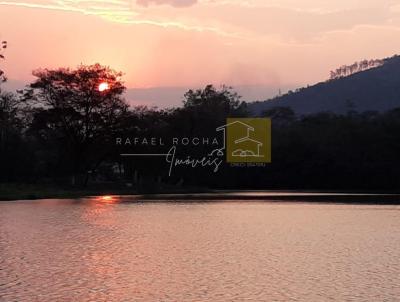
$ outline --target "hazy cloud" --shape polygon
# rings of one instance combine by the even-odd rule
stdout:
[[[204,86],[192,86],[190,87],[163,87],[141,88],[135,88],[127,89],[125,96],[129,104],[133,106],[144,105],[151,107],[155,106],[161,109],[182,106],[183,96],[190,89],[198,89]],[[250,101],[259,100],[264,100],[277,95],[279,86],[267,85],[239,85],[232,88],[246,100]],[[280,86],[283,92],[293,88],[293,86]],[[214,83],[217,88],[221,87]]]
[[[197,0],[137,0],[136,2],[138,5],[147,6],[154,4],[155,5],[169,5],[175,7],[186,7],[191,6],[197,3]]]
[[[75,66],[80,63],[89,64],[99,62],[125,72],[125,79],[128,87],[201,87],[208,83],[224,83],[235,87],[261,85],[273,87],[270,91],[275,95],[279,88],[285,92],[285,85],[299,87],[329,78],[329,71],[339,66],[366,58],[381,58],[393,55],[400,50],[400,0],[338,0],[332,1],[310,0],[121,0],[0,0],[0,19],[3,26],[0,35],[9,41],[6,59],[0,63],[10,79],[30,81],[31,70],[40,67]],[[162,105],[167,104],[175,105],[180,104],[183,89],[136,90],[127,98],[133,102]],[[245,99],[267,98],[271,92],[250,87],[243,91]],[[30,55],[26,56],[26,44],[30,49]],[[182,10],[176,7],[190,5]]]
[[[146,25],[167,28],[175,28],[187,31],[208,32],[221,36],[240,38],[242,37],[237,33],[223,30],[215,26],[209,26],[196,21],[190,22],[182,21],[178,19],[171,18],[171,20],[157,15],[153,15],[149,7],[150,14],[141,14],[135,10],[138,7],[132,7],[131,0],[49,0],[14,0],[4,1],[0,0],[0,6],[13,6],[37,9],[72,12],[81,13],[88,15],[92,15],[100,17],[105,20],[117,23],[121,23],[135,25]],[[185,7],[196,4],[198,0],[136,0],[136,3],[141,6],[156,5],[161,5],[165,4],[175,7]]]

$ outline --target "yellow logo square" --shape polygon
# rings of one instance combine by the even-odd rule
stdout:
[[[232,163],[271,163],[271,119],[265,118],[228,118],[226,125],[226,148],[227,162]]]

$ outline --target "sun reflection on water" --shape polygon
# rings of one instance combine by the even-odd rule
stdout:
[[[102,195],[104,196],[100,196],[96,198],[96,200],[104,203],[115,203],[119,200],[118,199],[116,196],[106,195]]]

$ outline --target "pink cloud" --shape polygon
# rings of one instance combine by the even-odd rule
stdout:
[[[154,4],[155,5],[169,5],[175,7],[186,7],[191,6],[197,3],[197,0],[137,0],[136,2],[138,5],[147,6]]]

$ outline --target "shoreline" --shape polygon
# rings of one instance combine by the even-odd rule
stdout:
[[[345,193],[325,192],[283,191],[232,191],[228,192],[201,193],[167,194],[150,194],[128,195],[114,196],[117,198],[127,198],[126,202],[132,201],[147,202],[200,202],[245,201],[285,202],[305,202],[310,203],[314,202],[323,203],[342,203],[355,204],[400,205],[400,194],[382,193]]]
[[[2,183],[0,186],[0,202],[5,201],[28,200],[55,199],[65,199],[98,198],[104,196],[112,196],[121,199],[146,202],[155,201],[164,201],[168,202],[175,201],[179,202],[202,201],[244,200],[267,201],[318,202],[341,203],[386,204],[400,204],[400,192],[389,191],[337,190],[290,190],[286,189],[278,190],[274,189],[266,190],[215,190],[211,189],[190,187],[184,188],[165,188],[159,192],[142,192],[135,190],[137,189],[118,186],[110,187],[106,189],[100,186],[92,186],[88,188],[81,188],[52,185],[34,184],[8,184]]]
[[[32,188],[28,190],[22,186],[22,190],[14,193],[12,189],[8,193],[0,192],[0,202],[24,200],[29,201],[49,199],[82,199],[89,198],[93,199],[100,198],[107,196],[118,200],[123,198],[122,202],[210,202],[233,201],[254,201],[277,202],[307,202],[361,204],[375,204],[400,205],[400,193],[374,192],[327,191],[309,190],[203,190],[198,190],[198,192],[180,190],[180,192],[152,193],[143,194],[131,190],[116,190],[77,189],[47,188],[43,189],[39,188]]]

